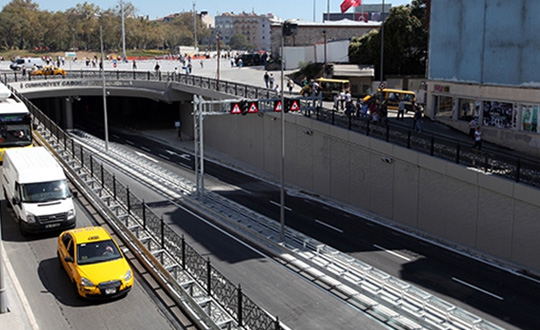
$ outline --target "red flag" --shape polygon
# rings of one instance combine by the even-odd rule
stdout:
[[[344,13],[351,7],[361,6],[361,0],[344,0],[341,4],[341,12]]]

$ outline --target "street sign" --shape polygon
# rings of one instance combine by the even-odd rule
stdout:
[[[291,100],[290,111],[299,111],[300,109],[300,105],[299,100],[293,99],[295,100]]]
[[[258,110],[259,105],[258,107],[258,103],[257,101],[253,101],[249,103],[248,113],[258,113],[259,109]]]
[[[231,108],[230,113],[233,114],[241,114],[242,112],[239,101],[234,103],[231,103]]]
[[[279,101],[274,101],[274,111],[277,112],[281,112],[282,110],[282,104],[281,100],[277,100]]]
[[[68,57],[76,57],[76,53],[74,52],[65,52],[65,56]]]
[[[381,90],[386,88],[386,84],[384,82],[380,82],[379,87],[377,88],[381,89]]]

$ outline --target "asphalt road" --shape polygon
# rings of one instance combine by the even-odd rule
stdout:
[[[508,329],[537,329],[537,318],[536,313],[540,308],[540,304],[537,298],[540,293],[540,282],[531,278],[523,277],[464,255],[370,221],[353,211],[340,209],[317,198],[310,198],[294,194],[286,196],[286,213],[287,225],[305,234],[351,255],[358,259],[406,281],[483,318]],[[279,217],[279,187],[246,174],[235,171],[208,160],[205,164],[205,172],[208,177],[206,187],[211,190],[216,178],[222,185],[228,185],[236,189],[216,189],[216,192],[277,221]],[[131,133],[115,131],[115,137],[120,144],[129,141],[130,146],[168,166],[172,164],[190,169],[192,160],[191,155],[180,149],[175,149],[174,145],[161,143],[153,139],[149,139],[135,132]],[[234,262],[248,259],[236,255],[238,250],[230,250],[222,246],[227,253],[220,254],[225,260],[233,258]],[[238,278],[244,270],[240,272],[224,270],[233,278]],[[187,232],[197,230],[196,224],[190,225]],[[173,209],[164,208],[165,212],[178,212]],[[253,271],[249,266],[244,271]],[[208,243],[201,243],[202,247]],[[192,233],[194,240],[196,235]]]
[[[48,234],[23,237],[20,233],[11,211],[3,199],[1,208],[2,216],[2,230],[3,246],[23,291],[32,313],[40,329],[44,330],[103,329],[154,329],[159,330],[180,328],[180,323],[167,317],[146,290],[139,274],[135,272],[135,286],[125,297],[109,301],[93,302],[82,300],[76,297],[73,286],[64,271],[59,265],[56,255],[56,248],[58,232],[53,232]],[[82,207],[77,198],[75,204],[77,215],[77,227],[95,225],[95,218]]]

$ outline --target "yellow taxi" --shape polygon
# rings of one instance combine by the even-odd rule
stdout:
[[[62,232],[58,238],[57,256],[60,263],[73,283],[78,296],[86,298],[111,298],[127,294],[134,284],[133,271],[116,243],[110,235],[103,227],[94,226],[74,229]]]
[[[32,70],[30,74],[33,76],[56,75],[60,75],[65,76],[67,72],[63,69],[56,66],[45,66],[42,68],[37,68],[36,70]]]

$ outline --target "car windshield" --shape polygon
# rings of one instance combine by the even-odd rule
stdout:
[[[69,198],[71,196],[66,179],[62,180],[59,180],[47,182],[43,182],[27,184],[23,184],[21,188],[21,201],[29,203],[35,203],[52,201]]]
[[[85,243],[77,245],[77,262],[79,265],[83,265],[104,262],[121,258],[122,256],[116,245],[112,240],[104,240],[95,242]]]

